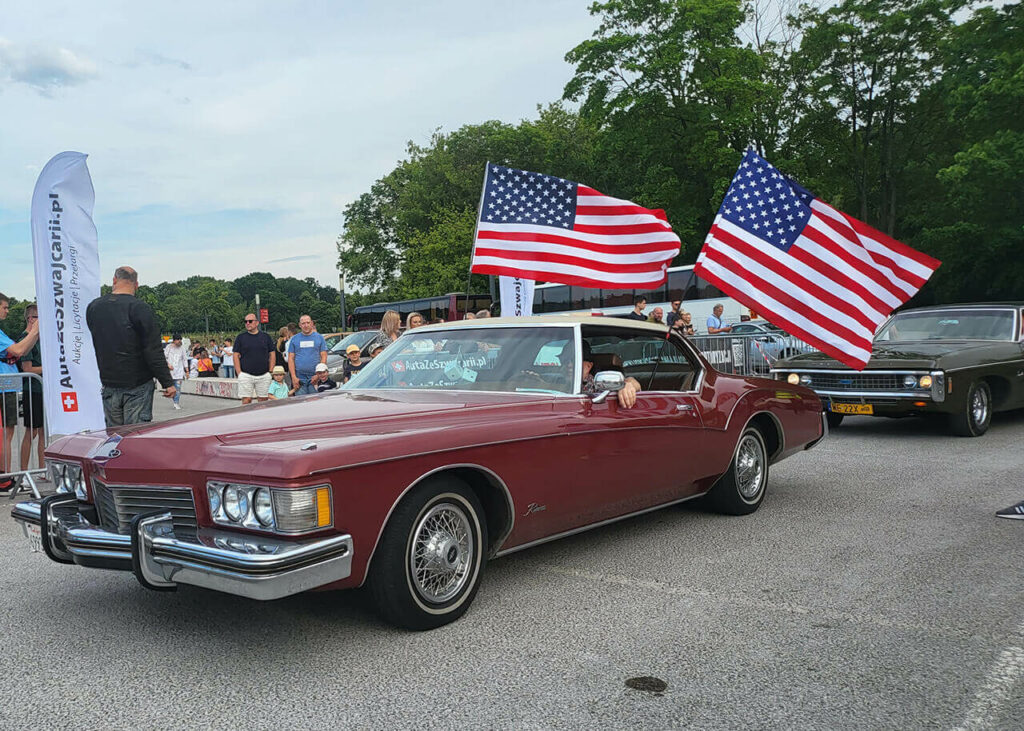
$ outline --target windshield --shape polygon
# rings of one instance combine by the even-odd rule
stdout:
[[[330,348],[330,352],[344,355],[346,348],[353,343],[361,348],[371,338],[376,335],[377,331],[360,331],[349,335],[342,339]]]
[[[356,390],[389,389],[467,390],[563,394],[574,392],[573,373],[574,336],[572,327],[502,328],[461,328],[430,333],[411,332],[404,334],[343,387]]]
[[[897,315],[885,325],[875,338],[875,342],[901,342],[906,341],[975,339],[984,340],[1014,340],[1014,313],[1010,310],[988,310],[972,309],[919,312],[909,312]]]

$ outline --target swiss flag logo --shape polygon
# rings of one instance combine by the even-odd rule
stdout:
[[[77,394],[74,392],[63,392],[61,396],[61,400],[64,412],[78,412],[78,405]]]
[[[405,371],[405,363],[401,361],[396,361],[392,363],[393,370],[400,373]]]

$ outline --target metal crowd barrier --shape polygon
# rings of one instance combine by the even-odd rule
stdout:
[[[43,381],[39,375],[32,373],[0,374],[0,392],[6,393],[15,392],[17,404],[17,421],[13,428],[7,427],[5,418],[3,428],[3,438],[0,442],[0,452],[3,456],[0,466],[0,480],[10,478],[16,483],[9,493],[9,499],[13,499],[21,492],[31,492],[35,498],[42,498],[38,483],[40,479],[47,477],[45,465],[38,457],[39,450],[35,440],[40,438],[44,449],[49,443],[50,437],[42,402],[42,391]],[[28,442],[28,459],[22,464],[22,447],[27,435]],[[30,432],[27,423],[33,424],[32,431],[39,430],[37,435]],[[30,386],[34,383],[39,385],[38,393]],[[8,431],[14,431],[12,438]],[[1,398],[8,399],[5,394]]]
[[[813,352],[814,348],[795,337],[782,333],[759,332],[759,333],[701,335],[691,336],[690,340],[716,369],[722,372],[737,375],[767,377],[771,368],[780,360],[802,353]]]

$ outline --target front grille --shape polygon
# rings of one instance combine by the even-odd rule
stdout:
[[[93,487],[96,507],[101,527],[105,530],[125,534],[129,532],[131,520],[140,514],[164,511],[170,511],[175,532],[194,535],[197,530],[197,522],[192,490],[188,488],[177,487],[137,486],[108,486],[94,478]]]
[[[811,379],[810,387],[816,390],[827,391],[883,391],[888,392],[897,391],[902,392],[908,390],[904,385],[903,380],[906,374],[873,374],[868,372],[856,373],[823,373],[813,372],[808,374]]]

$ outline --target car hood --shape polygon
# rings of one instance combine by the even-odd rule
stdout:
[[[296,479],[322,469],[327,462],[334,467],[381,459],[392,459],[423,447],[410,448],[402,438],[430,434],[431,448],[444,448],[473,441],[473,433],[479,438],[481,423],[502,422],[512,433],[516,421],[526,424],[555,397],[545,394],[529,394],[435,391],[342,391],[258,404],[170,421],[70,436],[56,442],[47,452],[50,456],[85,458],[108,437],[120,437],[117,457],[102,462],[105,472],[124,472],[124,479],[108,476],[111,481],[134,481],[141,472],[167,480],[190,471],[245,477],[260,475],[284,479]]]
[[[952,354],[962,355],[966,353],[975,353],[979,356],[994,347],[993,343],[965,340],[944,340],[940,341],[913,341],[890,343],[874,343],[872,347],[872,355],[864,369],[894,370],[911,369],[929,369],[941,367],[943,358]],[[780,369],[792,368],[850,369],[848,366],[823,353],[815,352],[796,356],[780,362],[775,367]]]
[[[150,425],[134,431],[132,435],[147,438],[189,438],[199,436],[215,437],[225,444],[271,439],[290,434],[329,434],[346,433],[354,429],[366,434],[371,424],[393,421],[400,417],[416,419],[431,414],[490,406],[522,404],[529,401],[550,400],[550,396],[534,394],[463,392],[394,389],[374,391],[344,390],[223,410],[214,413]]]

